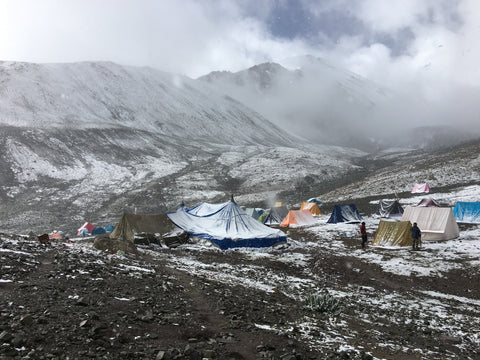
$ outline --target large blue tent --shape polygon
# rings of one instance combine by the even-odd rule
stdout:
[[[358,222],[362,221],[362,218],[354,204],[349,204],[347,205],[335,205],[331,215],[327,223],[353,222]]]
[[[480,223],[480,202],[458,202],[453,209],[453,213],[455,218],[457,222],[470,223]]]
[[[270,228],[262,224],[246,213],[233,200],[216,204],[204,203],[191,209],[181,206],[175,211],[166,214],[173,223],[191,235],[207,239],[215,244],[222,249],[242,247],[252,247],[257,248],[270,246],[287,241],[286,235],[280,230]]]

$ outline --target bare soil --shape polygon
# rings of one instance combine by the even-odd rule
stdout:
[[[401,315],[388,313],[373,324],[358,316],[360,304],[354,303],[344,306],[338,320],[347,322],[356,335],[348,342],[362,352],[326,344],[320,348],[310,345],[295,326],[285,333],[271,331],[255,324],[275,327],[284,324],[294,324],[304,317],[316,318],[318,327],[327,329],[334,320],[331,315],[306,309],[304,304],[280,289],[270,292],[198,276],[194,273],[176,269],[154,255],[159,250],[167,257],[190,256],[206,264],[229,263],[238,268],[249,266],[267,266],[271,272],[286,277],[302,277],[305,269],[283,262],[252,259],[235,252],[222,252],[206,249],[198,252],[187,248],[169,249],[147,246],[134,253],[116,254],[98,253],[91,246],[92,239],[77,243],[59,242],[45,246],[34,240],[4,234],[0,236],[1,279],[12,282],[0,282],[0,359],[264,359],[410,359],[443,358],[437,354],[446,354],[445,358],[473,359],[480,358],[479,345],[424,328],[406,322],[401,326],[389,322],[387,318]],[[369,286],[387,293],[408,293],[421,290],[437,291],[480,300],[480,274],[455,271],[441,279],[420,279],[383,272],[379,266],[360,261],[356,258],[314,253],[309,268],[318,282],[319,290],[325,286],[368,292]],[[379,346],[379,329],[394,343],[412,348],[431,349],[431,357]],[[319,241],[303,230],[292,230],[290,236],[298,241]],[[345,238],[345,245],[356,249],[361,243]],[[414,310],[405,317],[416,317]],[[459,349],[458,343],[467,344]]]

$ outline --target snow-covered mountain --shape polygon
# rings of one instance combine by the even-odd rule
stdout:
[[[23,231],[31,229],[38,232],[63,227],[69,229],[86,221],[99,225],[117,221],[123,211],[162,212],[173,209],[183,200],[189,205],[229,198],[232,193],[238,198],[259,203],[274,200],[278,192],[290,190],[306,178],[319,182],[323,179],[332,179],[352,169],[351,158],[362,154],[340,148],[309,145],[281,130],[256,112],[218,91],[209,84],[147,68],[126,67],[110,63],[41,64],[2,62],[0,66],[0,183],[0,229]]]
[[[447,133],[445,124],[439,127],[441,111],[424,99],[418,98],[411,94],[399,93],[389,88],[387,83],[380,85],[354,73],[328,63],[322,59],[311,56],[302,56],[282,60],[278,63],[263,63],[235,73],[224,71],[213,72],[197,79],[216,86],[219,90],[242,102],[290,133],[299,135],[316,143],[355,147],[369,152],[394,146],[412,147],[416,148],[435,147],[439,144],[450,145],[479,136],[478,129],[465,129],[459,126],[449,127]]]
[[[382,120],[384,106],[393,100],[393,92],[379,86],[358,75],[335,67],[318,58],[308,56],[284,60],[281,65],[277,63],[265,63],[234,73],[224,71],[211,73],[199,78],[200,81],[211,83],[224,92],[244,103],[275,123],[291,132],[307,138],[317,143],[325,143],[349,146],[371,146],[371,138],[380,137],[378,122]]]
[[[225,143],[238,145],[252,143],[287,144],[293,140],[253,111],[229,97],[214,91],[213,87],[204,85],[182,76],[165,73],[149,68],[136,68],[121,66],[111,63],[40,64],[1,62],[0,67],[0,124],[16,126],[42,128],[63,128],[79,130],[96,129],[113,129],[130,128],[140,131],[146,131],[169,137],[178,137],[216,143]]]

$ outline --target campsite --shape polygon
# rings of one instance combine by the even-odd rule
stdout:
[[[409,244],[383,243],[372,245],[380,222],[403,223],[397,215],[394,220],[375,216],[374,210],[380,202],[357,198],[355,210],[348,204],[345,213],[356,216],[353,220],[329,222],[333,214],[341,215],[335,203],[324,203],[320,208],[322,214],[313,216],[307,210],[287,212],[288,226],[271,225],[272,234],[285,233],[288,240],[261,247],[223,247],[207,238],[195,237],[171,247],[152,238],[132,247],[99,249],[99,243],[112,241],[107,235],[73,236],[44,244],[25,235],[0,234],[2,265],[1,281],[2,317],[2,358],[204,359],[477,359],[480,353],[480,290],[479,286],[480,225],[469,222],[458,222],[459,234],[455,239],[424,241],[420,251],[411,251]],[[151,231],[170,231],[165,215],[144,216],[129,214],[121,218],[124,239],[119,243],[129,243],[129,229],[142,228]],[[178,209],[173,213],[184,221],[193,214],[236,213],[240,211],[231,200],[221,204]],[[472,199],[480,197],[480,186],[474,185],[452,193],[435,193],[431,195],[453,207],[455,199]],[[365,250],[361,250],[358,229],[360,219],[366,222],[370,246]],[[417,205],[422,195],[406,195],[397,202],[404,207]]]
[[[480,360],[480,41],[480,1],[290,0],[170,0],[120,1],[2,0],[0,19],[0,360]]]

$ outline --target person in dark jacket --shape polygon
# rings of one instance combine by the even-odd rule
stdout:
[[[416,221],[411,228],[411,236],[413,241],[412,244],[412,249],[414,250],[418,250],[419,248],[419,244],[421,237],[421,231],[417,225]]]
[[[368,238],[366,230],[365,222],[362,222],[360,227],[360,231],[362,239],[362,243],[361,244],[363,249],[365,249],[367,242]]]

